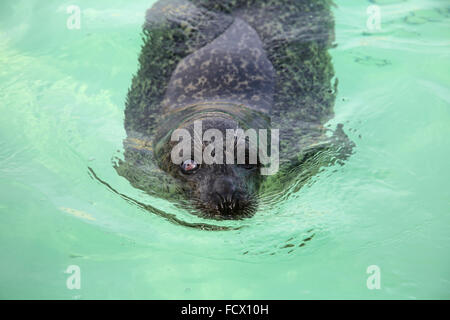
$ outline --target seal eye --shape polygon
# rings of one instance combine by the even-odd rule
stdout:
[[[198,165],[194,160],[190,159],[186,160],[180,165],[180,167],[182,172],[186,174],[190,174],[194,172],[198,169]]]

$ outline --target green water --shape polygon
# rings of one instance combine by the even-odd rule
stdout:
[[[145,10],[153,1],[76,1],[82,12],[80,29],[69,30],[66,26],[68,1],[2,0],[0,7],[0,298],[88,299],[94,298],[205,299],[231,299],[396,298],[450,298],[450,140],[450,6],[447,0],[353,0],[339,1],[335,9],[337,48],[330,50],[340,85],[332,126],[342,122],[349,136],[356,144],[355,153],[345,165],[328,168],[315,177],[313,183],[282,199],[269,208],[261,208],[253,219],[226,223],[241,229],[232,231],[203,231],[174,224],[127,201],[94,178],[88,168],[120,193],[176,216],[184,221],[211,223],[183,212],[168,202],[148,196],[130,186],[112,167],[112,159],[122,154],[124,100],[137,64],[141,43],[140,32]],[[381,30],[368,30],[366,9],[376,2],[381,10]],[[76,264],[81,270],[81,289],[68,290],[65,269]],[[381,273],[381,289],[368,290],[366,268],[377,265]]]

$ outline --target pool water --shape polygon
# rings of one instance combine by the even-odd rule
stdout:
[[[450,299],[450,90],[450,6],[447,0],[340,0],[334,9],[337,47],[330,51],[339,82],[339,89],[332,126],[340,123],[356,145],[355,152],[345,164],[326,168],[302,189],[288,192],[273,204],[261,207],[253,218],[240,221],[214,222],[190,215],[167,201],[149,196],[134,188],[113,169],[113,162],[122,156],[125,133],[123,125],[124,102],[133,74],[137,71],[141,41],[140,31],[146,9],[155,1],[59,1],[3,0],[0,7],[0,298],[85,299],[107,298],[188,299],[315,299],[319,298],[406,299]],[[176,224],[168,216],[193,224],[211,224],[230,227],[227,231],[208,231]],[[77,5],[81,10],[80,29],[67,27],[69,5]],[[70,266],[78,266],[80,289],[68,285]],[[154,214],[140,204],[146,204],[168,215]],[[372,276],[378,276],[379,286],[370,286]],[[379,29],[373,19],[374,10],[379,13]]]

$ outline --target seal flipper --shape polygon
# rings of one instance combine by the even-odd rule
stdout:
[[[331,136],[324,136],[319,139],[316,139],[317,143],[308,146],[303,148],[301,153],[292,158],[281,167],[280,171],[277,175],[268,177],[264,182],[260,189],[262,194],[267,194],[276,193],[289,187],[294,186],[292,191],[296,192],[307,183],[322,169],[333,165],[337,163],[342,165],[344,161],[348,159],[352,153],[355,145],[342,130],[342,125],[338,125],[336,129]]]
[[[124,160],[118,160],[114,167],[119,175],[127,179],[133,187],[144,191],[150,195],[168,200],[176,200],[179,194],[178,185],[176,180],[158,168],[157,163],[153,155],[153,150],[147,139],[127,138],[124,141],[125,154],[124,152]]]

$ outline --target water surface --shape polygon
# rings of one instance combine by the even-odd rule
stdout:
[[[151,197],[134,188],[113,169],[112,160],[122,154],[124,100],[137,64],[141,41],[140,30],[146,10],[153,1],[76,1],[82,12],[80,30],[71,30],[66,27],[68,1],[42,1],[6,0],[0,6],[0,298],[89,299],[93,298],[218,299],[409,298],[450,298],[450,166],[450,91],[450,7],[446,0],[417,0],[339,1],[333,10],[336,18],[336,47],[331,52],[339,83],[339,89],[332,126],[343,122],[347,133],[356,144],[355,153],[345,164],[326,168],[302,189],[290,191],[272,205],[263,206],[251,220],[215,223],[232,227],[238,230],[208,231],[178,225],[159,215],[152,214],[126,196],[190,223],[212,223],[191,215],[163,200]],[[81,268],[81,290],[68,290],[65,270],[71,264]],[[368,30],[366,8],[375,4],[381,9],[381,30]],[[375,264],[381,269],[381,289],[367,289],[367,267]],[[110,185],[116,192],[99,181],[95,176]]]

